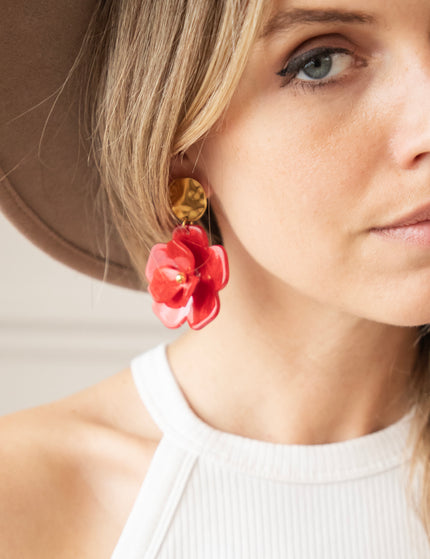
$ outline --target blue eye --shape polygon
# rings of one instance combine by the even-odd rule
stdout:
[[[283,86],[287,85],[291,82],[304,82],[300,85],[313,87],[322,86],[332,82],[332,80],[327,79],[339,74],[351,65],[351,61],[353,54],[348,50],[343,48],[325,47],[322,47],[313,49],[298,56],[290,61],[277,75],[287,78]],[[306,82],[314,82],[306,84]]]

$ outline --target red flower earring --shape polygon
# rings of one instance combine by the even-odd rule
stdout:
[[[218,293],[228,282],[229,273],[227,256],[223,247],[219,245],[210,246],[205,230],[201,226],[191,224],[201,218],[206,211],[207,201],[202,185],[192,178],[175,179],[170,185],[170,199],[173,213],[183,223],[174,229],[171,242],[156,244],[151,250],[145,272],[149,284],[148,290],[153,299],[153,311],[168,328],[177,328],[187,321],[191,328],[197,330],[203,328],[217,316],[220,306]]]

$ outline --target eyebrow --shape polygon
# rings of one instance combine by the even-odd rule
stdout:
[[[372,14],[361,12],[344,11],[332,9],[327,10],[307,9],[293,9],[291,10],[279,12],[269,19],[269,20],[264,26],[260,39],[265,39],[273,35],[302,24],[315,23],[343,23],[366,24],[375,24],[379,19]]]

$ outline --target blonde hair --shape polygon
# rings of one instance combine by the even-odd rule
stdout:
[[[185,151],[204,136],[218,121],[227,107],[245,67],[251,47],[261,27],[267,2],[255,0],[99,0],[86,34],[78,58],[82,68],[82,87],[86,129],[91,139],[91,154],[100,176],[100,183],[118,230],[144,285],[144,268],[149,250],[154,243],[167,240],[175,223],[169,210],[168,197],[169,171],[172,157]],[[420,516],[430,544],[430,335],[425,324],[419,331],[416,360],[411,376],[411,403],[416,410],[408,443],[414,448],[409,472],[409,501]],[[213,215],[210,229],[215,238],[220,235]],[[412,491],[418,470],[422,471],[416,495]]]

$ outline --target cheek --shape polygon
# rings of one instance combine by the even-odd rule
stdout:
[[[266,110],[254,106],[238,119],[225,125],[222,131],[205,144],[204,159],[208,176],[222,211],[239,240],[261,264],[272,269],[291,261],[307,263],[309,273],[324,263],[334,264],[345,247],[347,230],[350,223],[345,221],[345,212],[353,211],[365,179],[363,169],[369,170],[369,161],[365,160],[362,149],[357,149],[368,134],[368,126],[349,117],[348,122],[339,115],[304,119],[303,114],[311,115],[313,111],[286,110],[284,114],[293,116],[279,119],[280,109]],[[281,253],[286,257],[279,259]]]
[[[387,178],[392,172],[392,163],[387,150],[391,121],[370,98],[360,101],[331,104],[313,100],[315,106],[305,105],[297,99],[296,106],[277,103],[251,104],[234,119],[226,122],[222,129],[205,143],[202,153],[206,174],[214,192],[214,207],[220,212],[222,232],[227,232],[226,247],[231,254],[236,275],[256,278],[263,283],[274,278],[296,291],[325,304],[341,307],[359,315],[366,311],[370,318],[375,311],[375,299],[390,307],[394,290],[387,289],[387,280],[393,279],[386,267],[386,258],[369,240],[366,230],[374,225],[387,201]],[[379,316],[387,317],[383,307]]]

